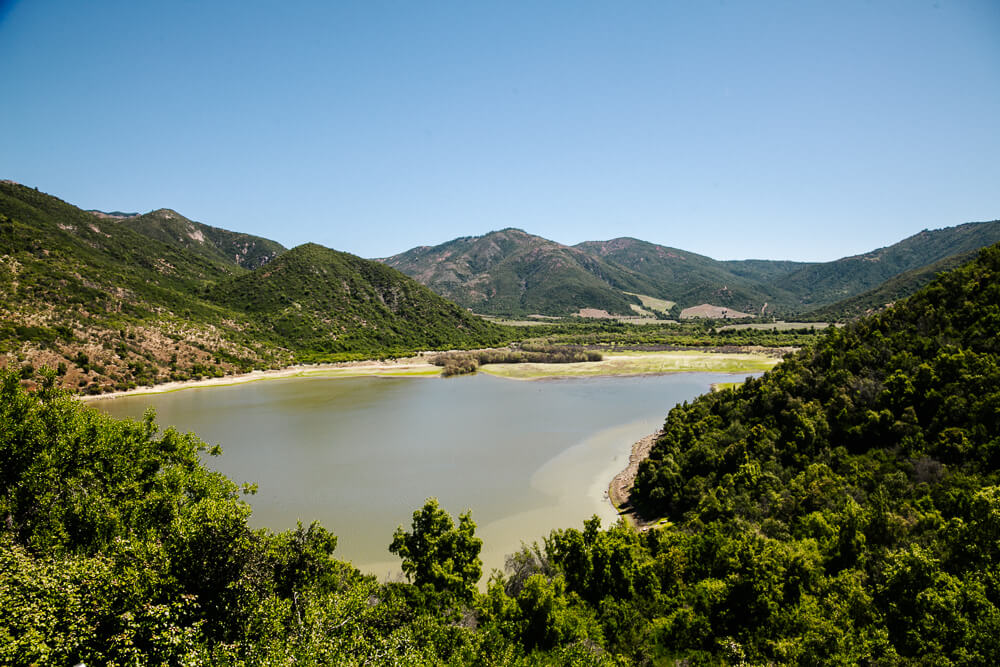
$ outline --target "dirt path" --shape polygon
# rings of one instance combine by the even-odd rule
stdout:
[[[611,503],[628,521],[641,530],[648,529],[651,524],[641,520],[632,508],[630,498],[630,491],[638,471],[639,464],[647,458],[657,439],[662,435],[662,431],[658,431],[641,439],[633,445],[629,459],[628,466],[614,477],[609,487],[608,496]]]

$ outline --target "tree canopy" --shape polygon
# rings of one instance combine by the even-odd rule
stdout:
[[[469,511],[460,514],[458,526],[455,526],[451,516],[440,507],[437,498],[429,498],[421,509],[413,512],[412,531],[405,531],[400,525],[395,532],[388,551],[402,558],[402,571],[418,586],[429,586],[437,592],[449,592],[462,599],[472,599],[476,585],[482,574],[482,565],[479,555],[483,541],[475,536],[475,525]]]

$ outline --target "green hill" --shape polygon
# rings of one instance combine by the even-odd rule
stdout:
[[[834,304],[846,299],[861,298],[857,305],[887,294],[896,299],[908,296],[943,268],[957,266],[973,252],[1000,240],[1000,221],[965,224],[943,229],[922,232],[891,246],[860,255],[823,263],[805,263],[763,260],[718,261],[700,255],[628,238],[583,243],[575,246],[616,265],[633,270],[655,286],[655,296],[676,301],[681,308],[706,303],[757,313],[767,304],[767,311],[782,316],[796,316],[823,308],[821,312],[832,318],[843,318],[858,306],[845,300],[844,311]],[[910,274],[886,286],[885,292],[860,297],[901,274]]]
[[[974,258],[978,251],[974,251],[950,256],[931,264],[896,275],[874,289],[804,314],[801,319],[812,321],[849,321],[881,310],[913,294],[933,280],[940,273],[954,269]]]
[[[414,280],[385,265],[313,244],[305,244],[286,252],[260,269],[218,284],[207,296],[211,301],[241,310],[263,326],[263,331],[278,344],[289,344],[302,354],[354,353],[372,355],[427,349],[496,344],[502,341],[499,328],[445,300]]]
[[[705,303],[758,314],[767,303],[769,312],[793,302],[795,297],[773,283],[796,268],[801,267],[801,263],[760,260],[749,260],[745,262],[721,262],[704,256],[674,248],[665,247],[632,238],[618,238],[608,241],[583,242],[574,247],[615,265],[624,267],[642,276],[649,285],[647,294],[677,302],[680,309]]]
[[[62,385],[92,392],[207,374],[221,374],[239,369],[286,364],[292,357],[285,351],[252,339],[252,323],[198,297],[205,289],[219,279],[244,270],[234,264],[188,252],[184,248],[142,235],[115,220],[96,216],[36,190],[6,181],[0,184],[0,236],[3,242],[0,275],[0,356],[4,365],[59,368]]]
[[[120,224],[144,235],[185,249],[192,253],[201,255],[213,260],[233,264],[246,269],[253,269],[262,266],[284,251],[285,247],[274,241],[251,235],[225,230],[189,220],[175,211],[168,209],[159,209],[146,214],[126,218]]]
[[[929,266],[950,257],[961,256],[1000,241],[1000,221],[964,224],[936,230],[925,230],[890,246],[859,255],[821,264],[808,265],[787,275],[782,280],[798,298],[797,308],[801,311],[811,310],[852,297],[876,288],[899,274]]]
[[[306,326],[303,319],[255,308],[235,298],[245,284],[252,287],[243,293],[248,300],[268,294],[275,284],[244,268],[262,264],[282,248],[276,242],[201,225],[164,209],[142,216],[121,218],[87,212],[34,189],[4,180],[0,189],[0,364],[30,370],[44,365],[59,369],[61,385],[93,393],[145,384],[287,365],[298,359],[337,358],[384,354],[423,347],[480,345],[496,339],[498,329],[470,317],[394,271],[358,258],[338,264],[337,280],[353,289],[331,309],[330,286],[303,278],[277,288],[323,326]],[[354,299],[368,300],[375,294],[393,306],[382,312],[354,303]],[[368,319],[342,316],[347,313],[362,312]],[[322,331],[331,339],[319,340]],[[365,286],[368,278],[379,283]]]
[[[633,489],[634,504],[648,517],[663,517],[674,526],[659,543],[675,551],[671,594],[646,613],[669,618],[660,635],[678,656],[710,655],[726,660],[725,636],[733,639],[748,663],[849,663],[994,664],[1000,656],[1000,549],[997,541],[1000,507],[1000,244],[982,251],[974,261],[941,276],[897,306],[841,329],[831,328],[818,344],[791,356],[766,376],[672,409],[648,459],[641,464]]]
[[[583,308],[592,308],[620,314],[633,314],[629,304],[639,304],[639,300],[623,291],[643,293],[651,287],[641,276],[621,267],[612,266],[581,251],[514,229],[506,229],[477,237],[463,237],[435,247],[422,246],[381,261],[424,283],[439,294],[475,311],[486,314],[523,315],[538,313],[549,315],[570,315]]]

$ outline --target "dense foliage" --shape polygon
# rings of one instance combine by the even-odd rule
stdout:
[[[415,584],[382,583],[331,557],[338,540],[317,524],[276,534],[246,526],[250,511],[236,484],[200,464],[206,448],[195,436],[157,428],[150,413],[141,421],[115,420],[85,407],[55,387],[54,376],[48,373],[35,392],[25,392],[16,373],[0,372],[0,664],[183,664],[187,665],[326,664],[535,664],[516,639],[524,622],[521,612],[508,610],[501,621],[476,628],[477,619],[487,617],[473,583],[480,577],[479,543],[470,514],[461,515],[457,527],[433,499],[414,514],[413,531],[398,530],[391,544]],[[589,663],[600,660],[592,651],[562,643],[548,657],[579,652]]]
[[[262,334],[277,343],[293,346],[301,359],[329,358],[333,355],[346,353],[367,357],[412,352],[420,350],[492,345],[506,341],[501,329],[441,298],[422,285],[385,265],[313,244],[305,244],[283,254],[263,268],[217,285],[208,295],[212,301],[242,310],[261,326]]]
[[[445,377],[476,372],[481,365],[492,364],[547,363],[573,363],[602,361],[603,356],[600,352],[583,349],[577,346],[564,345],[560,346],[529,344],[499,349],[488,349],[465,352],[450,352],[434,355],[431,361],[434,365],[443,367],[442,373]]]
[[[634,502],[645,515],[669,518],[686,566],[680,577],[683,594],[661,613],[688,613],[699,629],[694,635],[675,635],[672,644],[685,651],[711,650],[718,637],[732,637],[752,660],[798,660],[825,654],[830,662],[923,660],[936,664],[989,664],[1000,658],[1000,552],[997,548],[1000,503],[1000,246],[993,246],[971,264],[943,276],[902,305],[841,330],[831,329],[819,343],[787,358],[776,370],[735,390],[706,396],[672,410],[648,460],[642,464],[633,491]]]

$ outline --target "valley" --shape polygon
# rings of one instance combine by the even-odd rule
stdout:
[[[404,636],[391,655],[400,662],[465,662],[454,656],[517,656],[514,663],[646,664],[665,656],[686,661],[775,663],[931,661],[942,664],[984,664],[1000,654],[995,517],[998,485],[997,424],[1000,244],[984,248],[998,223],[973,223],[916,235],[888,248],[826,264],[722,262],[630,239],[565,246],[512,229],[415,252],[405,270],[432,262],[419,276],[458,304],[388,265],[309,243],[294,248],[196,223],[167,208],[143,215],[94,214],[20,185],[0,183],[1,259],[0,482],[0,608],[25,610],[5,619],[0,655],[134,656],[116,643],[195,663],[310,652],[320,643],[350,641],[360,656]],[[477,360],[474,377],[443,378],[435,356]],[[169,628],[146,616],[124,628],[116,621],[144,609],[171,619]],[[255,628],[267,626],[276,644],[267,649]],[[455,522],[441,504],[470,508]],[[505,325],[502,317],[523,317],[531,326]],[[411,574],[418,559],[436,576]],[[416,506],[410,531],[397,523]]]
[[[357,667],[974,667],[1000,664],[1000,104],[1000,2],[965,2],[228,2],[160,3],[0,2],[0,556],[0,666]]]
[[[633,239],[583,243],[570,248],[514,228],[417,249],[377,262],[309,243],[290,250],[277,242],[192,221],[168,208],[142,214],[88,212],[36,190],[6,180],[0,184],[0,232],[7,252],[0,258],[0,365],[22,369],[26,376],[42,366],[58,370],[60,385],[88,395],[316,363],[409,356],[422,351],[486,347],[548,338],[556,330],[562,344],[574,340],[606,345],[631,341],[681,345],[758,344],[795,347],[807,339],[777,334],[713,340],[714,332],[731,332],[729,322],[749,321],[762,330],[786,330],[785,325],[768,326],[784,313],[816,319],[817,325],[874,311],[908,294],[1000,235],[1000,223],[973,223],[918,234],[891,247],[821,265],[765,260],[726,262]],[[505,324],[497,315],[537,323],[532,331]]]

